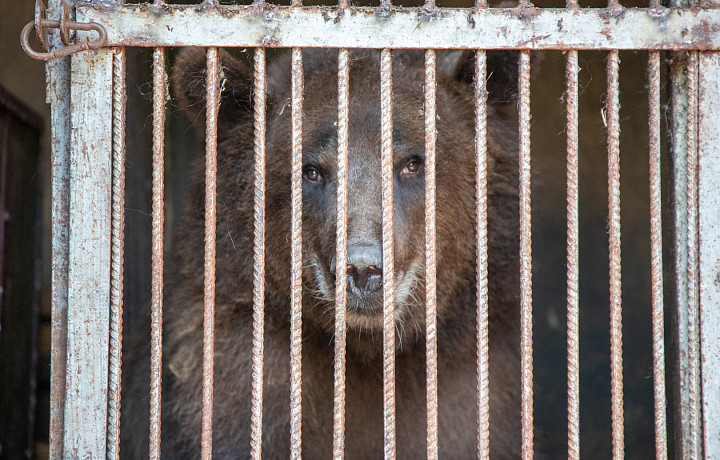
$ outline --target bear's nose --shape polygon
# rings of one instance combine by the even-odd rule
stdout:
[[[347,287],[349,291],[356,295],[368,295],[374,293],[382,288],[382,249],[380,245],[370,244],[349,244],[347,250]],[[335,257],[331,262],[331,270],[334,275],[335,263]]]
[[[381,289],[382,285],[382,249],[380,245],[372,244],[351,244],[348,248],[348,260],[347,264],[348,286],[352,291],[360,291],[355,294],[368,294],[373,293]]]

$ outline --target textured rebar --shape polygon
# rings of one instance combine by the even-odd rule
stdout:
[[[687,201],[688,205],[687,214],[687,243],[688,341],[688,402],[690,410],[689,423],[690,447],[689,458],[700,458],[702,450],[701,444],[699,387],[700,383],[698,355],[699,345],[699,295],[698,272],[699,249],[698,244],[698,199],[697,195],[698,185],[698,134],[697,106],[698,102],[697,92],[698,86],[698,52],[694,51],[689,53],[687,76],[687,86],[689,97],[687,108],[687,117],[688,121],[687,132]]]
[[[206,103],[206,151],[205,200],[205,243],[204,266],[204,302],[203,347],[202,423],[201,448],[201,457],[205,460],[211,460],[212,456],[213,383],[214,379],[214,327],[216,260],[216,222],[217,138],[217,121],[219,105],[219,85],[218,52],[217,48],[207,48]]]
[[[107,458],[113,460],[119,459],[119,448],[121,393],[121,374],[123,325],[122,321],[123,305],[124,228],[125,184],[125,108],[126,104],[125,63],[125,48],[117,48],[113,56],[113,109],[112,135],[113,139],[112,180],[112,231],[111,256],[110,337],[108,407],[107,442]]]
[[[567,52],[566,73],[567,87],[566,91],[567,131],[567,358],[568,372],[567,376],[568,406],[568,460],[579,460],[579,274],[579,232],[578,209],[578,58],[576,49]]]
[[[440,10],[437,8],[435,0],[425,0],[425,4],[421,7],[421,11],[423,14],[432,16],[437,14]]]
[[[347,254],[347,210],[348,188],[348,131],[349,109],[349,53],[347,49],[340,49],[338,53],[338,128],[337,207],[336,250],[336,277],[335,288],[336,300],[334,345],[335,343],[334,380],[334,420],[333,453],[334,460],[344,458],[345,424],[345,410],[346,324]]]
[[[261,47],[255,48],[254,66],[254,138],[255,154],[254,163],[255,167],[254,182],[254,241],[253,316],[252,369],[251,447],[251,459],[260,460],[262,455],[262,426],[263,390],[264,323],[265,277],[265,141],[266,120],[265,50]]]
[[[165,54],[165,48],[155,48],[153,54],[153,151],[152,194],[152,292],[151,315],[151,372],[150,395],[150,459],[159,459],[161,451],[161,397],[162,375],[162,350],[163,264],[164,206],[164,142],[166,87]]]
[[[431,49],[425,51],[425,251],[426,317],[426,375],[427,423],[427,458],[436,460],[438,456],[438,446],[437,353],[437,295],[436,272],[436,198],[435,162],[436,128],[436,58],[435,51]]]
[[[532,320],[532,266],[531,243],[531,182],[530,159],[530,51],[524,50],[520,53],[519,68],[520,107],[519,118],[520,149],[519,153],[520,249],[521,313],[521,336],[522,434],[522,455],[525,460],[533,459],[533,403]]]
[[[301,295],[302,273],[302,126],[303,80],[302,53],[301,48],[292,48],[292,134],[291,199],[292,203],[291,218],[291,332],[290,368],[291,376],[290,388],[291,458],[297,460],[301,459],[302,407],[301,364],[302,346],[302,299]]]
[[[395,342],[394,267],[393,212],[393,179],[392,122],[392,55],[390,49],[382,49],[381,54],[381,142],[382,208],[383,270],[383,398],[384,420],[384,459],[395,459],[396,442],[395,437]]]
[[[478,458],[482,460],[489,460],[489,419],[490,415],[489,404],[489,353],[488,330],[488,279],[487,192],[487,93],[486,82],[487,76],[485,51],[477,51],[475,74],[476,87],[475,102],[476,106],[475,133],[476,167],[476,210],[477,232],[476,265],[477,273],[476,277],[477,303],[477,381],[478,403]]]
[[[609,273],[610,281],[611,391],[613,459],[624,458],[623,372],[622,351],[621,271],[620,192],[619,149],[620,128],[619,123],[619,53],[616,49],[609,52],[607,68],[607,119],[608,141],[608,185],[609,207]]]
[[[660,117],[660,52],[653,51],[649,53],[648,69],[649,91],[649,153],[651,236],[652,303],[654,388],[656,455],[656,459],[667,459],[667,447],[665,379],[664,324],[663,281],[662,270],[662,224],[661,217],[662,207],[661,184]],[[651,2],[657,4],[657,0]]]

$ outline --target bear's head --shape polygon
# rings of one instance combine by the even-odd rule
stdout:
[[[473,321],[476,250],[476,218],[475,102],[472,83],[473,55],[464,51],[438,51],[437,86],[436,200],[438,321]],[[303,50],[304,88],[302,131],[303,315],[304,322],[332,334],[334,319],[336,254],[336,216],[338,127],[337,50]],[[347,261],[347,323],[351,334],[382,329],[383,282],[387,274],[382,257],[380,52],[355,50],[350,55],[349,106],[349,143]],[[413,340],[423,335],[425,320],[425,162],[424,53],[420,51],[393,51],[393,193],[395,317],[402,340]],[[224,51],[220,53],[222,90],[218,121],[218,171],[217,288],[218,305],[230,305],[229,310],[252,305],[254,168],[253,77],[247,66]],[[290,278],[291,154],[291,75],[289,54],[272,59],[267,71],[266,198],[266,310],[271,321],[286,321],[289,317]],[[491,181],[489,223],[516,221],[516,134],[494,116],[491,104],[488,119],[488,170]],[[174,75],[176,93],[191,119],[203,123],[205,106],[205,51],[189,48],[180,55]],[[186,282],[202,283],[203,193],[201,172],[185,227],[190,232],[180,243]],[[514,57],[506,55],[490,56],[488,76],[496,69],[498,85],[510,87],[514,67],[507,65]],[[498,255],[509,254],[507,235],[516,233],[516,228],[498,228],[490,237],[491,250]],[[491,103],[507,94],[491,86]],[[492,218],[499,212],[513,217]],[[223,316],[223,306],[215,314]]]

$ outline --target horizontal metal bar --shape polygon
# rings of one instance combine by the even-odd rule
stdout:
[[[627,9],[620,7],[604,9],[549,9],[532,7],[473,9],[440,8],[430,15],[417,8],[394,8],[392,14],[371,8],[354,8],[342,10],[335,7],[223,6],[207,8],[197,5],[169,6],[155,6],[147,4],[102,6],[98,4],[78,3],[77,20],[85,22],[95,21],[106,27],[109,46],[224,46],[393,48],[558,49],[720,49],[720,9]]]

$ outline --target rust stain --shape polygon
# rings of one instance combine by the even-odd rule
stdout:
[[[613,40],[612,29],[613,28],[608,27],[604,27],[606,28],[601,29],[600,33],[609,41]]]

